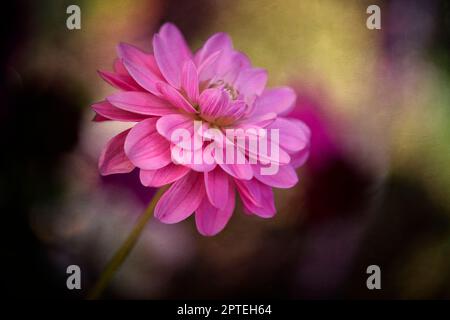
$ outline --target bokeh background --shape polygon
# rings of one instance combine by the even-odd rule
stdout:
[[[116,123],[93,123],[89,105],[114,91],[97,76],[96,69],[112,70],[116,44],[123,41],[150,51],[152,35],[164,21],[171,21],[178,25],[194,50],[214,32],[225,31],[232,36],[236,48],[247,53],[254,64],[269,70],[269,85],[292,85],[299,93],[294,115],[305,121],[312,129],[311,159],[299,170],[300,182],[294,189],[276,191],[277,216],[269,221],[244,215],[239,205],[227,228],[215,238],[198,235],[192,218],[175,225],[164,225],[155,220],[150,222],[138,244],[105,293],[104,298],[127,299],[158,299],[165,298],[450,299],[450,2],[443,0],[340,1],[324,0],[241,0],[147,0],[31,1],[19,0],[2,3],[3,18],[0,83],[0,128],[2,148],[0,182],[2,251],[2,290],[8,297],[82,299],[151,198],[155,190],[140,186],[137,173],[104,177],[97,172],[97,158],[106,141],[124,127]],[[82,271],[82,291],[66,289],[66,266],[78,264]],[[369,291],[366,287],[366,267],[372,264],[380,265],[382,275],[382,289]],[[368,30],[366,8],[372,4],[380,5],[382,30]],[[81,7],[81,30],[68,30],[66,9],[72,3]]]

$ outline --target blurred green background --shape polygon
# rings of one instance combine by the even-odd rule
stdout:
[[[128,42],[150,52],[152,35],[164,21],[174,22],[183,32],[192,48],[196,49],[213,33],[223,31],[230,34],[236,48],[247,53],[255,65],[268,69],[270,86],[290,85],[298,91],[298,102],[293,114],[307,123],[312,129],[311,158],[299,171],[300,183],[291,190],[276,191],[277,216],[269,221],[243,215],[239,205],[228,227],[216,237],[206,238],[197,233],[192,218],[177,225],[164,225],[153,219],[135,249],[105,294],[106,298],[148,299],[171,298],[287,298],[450,299],[450,6],[446,0],[337,1],[199,0],[24,1],[6,2],[4,10],[7,28],[2,30],[1,91],[2,172],[0,182],[0,192],[3,216],[3,263],[6,268],[5,290],[10,297],[82,298],[151,198],[155,190],[140,186],[137,172],[101,178],[97,170],[97,160],[102,147],[111,136],[125,127],[121,123],[91,123],[93,113],[88,106],[115,91],[97,76],[96,69],[111,70],[117,43]],[[82,269],[82,291],[69,291],[66,287],[66,266],[77,263]],[[372,264],[380,265],[382,275],[382,290],[368,290],[366,268]],[[381,30],[366,29],[366,7],[376,3],[381,9]],[[67,30],[66,7],[77,3],[81,9],[81,30]]]

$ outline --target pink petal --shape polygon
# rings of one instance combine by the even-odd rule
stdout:
[[[210,203],[215,207],[221,209],[226,207],[229,196],[229,192],[228,187],[229,185],[228,176],[223,170],[218,167],[211,171],[204,174],[205,186],[206,192]]]
[[[217,73],[225,82],[230,84],[235,82],[238,78],[242,71],[248,69],[250,66],[250,62],[247,56],[240,52],[234,51],[229,55],[229,59],[220,59],[221,63],[217,71]]]
[[[171,86],[166,84],[162,82],[158,82],[160,83],[157,83],[157,87],[162,96],[169,102],[174,106],[179,108],[189,113],[196,113],[195,109],[186,99],[180,92]]]
[[[222,148],[222,154],[214,154],[217,163],[224,171],[236,179],[249,180],[253,177],[253,170],[246,156],[244,151],[239,148],[239,145],[235,144],[234,141],[229,140],[222,132],[222,136],[220,140],[217,140],[217,142]],[[227,160],[227,148],[230,147],[234,149],[233,153],[234,157],[233,159],[234,163],[229,164]],[[238,159],[244,159],[244,163],[238,163]]]
[[[102,102],[96,103],[91,106],[95,112],[104,118],[99,121],[112,120],[123,121],[138,122],[143,120],[147,118],[147,116],[130,112],[117,108],[108,102],[103,100]]]
[[[167,102],[151,94],[144,92],[129,91],[125,92],[119,92],[109,96],[107,99],[111,104],[118,108],[135,113],[146,115],[160,116],[175,113],[177,110]]]
[[[171,145],[171,150],[173,157],[173,161],[176,163],[180,163],[188,167],[197,172],[208,172],[214,170],[217,165],[213,158],[212,161],[206,161],[204,150],[201,148],[194,150],[186,148],[183,149],[181,146],[175,145]]]
[[[147,170],[153,170],[162,168],[171,162],[170,143],[157,132],[155,127],[157,118],[149,118],[142,121],[133,127],[127,137],[124,145],[125,153],[132,163],[139,168]]]
[[[157,131],[164,137],[169,141],[183,148],[191,150],[195,150],[201,148],[203,143],[202,138],[199,134],[194,134],[194,120],[191,116],[184,114],[169,114],[171,115],[166,115],[159,118],[156,124]],[[190,141],[174,141],[174,136],[173,138],[174,131],[179,129],[183,129],[187,131],[191,137]]]
[[[227,126],[233,123],[244,115],[245,111],[245,102],[241,100],[231,100],[228,94],[223,89],[217,88],[211,88],[203,91],[200,96],[199,101],[199,105],[201,112],[201,114],[205,120],[213,122],[221,126]]]
[[[253,176],[253,171],[251,165],[247,162],[243,164],[228,164],[224,163],[220,164],[219,162],[219,165],[222,169],[230,175],[238,179],[245,180],[250,180]]]
[[[151,55],[143,52],[133,46],[125,44],[120,44],[118,47],[118,53],[119,57],[123,60],[123,64],[133,79],[143,88],[156,95],[159,93],[154,84],[163,80],[161,73],[160,73],[156,63],[155,58]]]
[[[289,113],[292,109],[295,103],[296,99],[296,95],[295,91],[288,87],[281,87],[279,88],[267,89],[256,99],[255,104],[254,115],[263,115],[270,112],[274,112],[277,114],[281,115]]]
[[[198,164],[192,163],[185,166],[187,166],[196,172],[202,173],[209,172],[213,170],[217,167],[217,163],[210,163],[212,164],[206,163],[202,163]]]
[[[242,52],[236,51],[233,55],[233,62],[239,64],[240,68],[242,69],[251,67],[251,63],[249,58],[246,54]]]
[[[138,91],[143,89],[130,77],[131,76],[117,74],[105,71],[98,71],[99,75],[107,82],[111,85],[121,90],[130,91]]]
[[[201,49],[199,49],[195,55],[195,61],[198,66],[202,64],[206,60],[213,54],[219,51],[232,49],[232,43],[231,39],[228,34],[221,32],[222,33],[217,33],[211,36],[205,43]]]
[[[216,167],[216,163],[213,158],[212,161],[205,161],[204,153],[202,148],[195,150],[184,148],[178,145],[172,144],[170,148],[171,149],[172,161],[177,164],[181,164],[186,166],[197,172],[207,172],[212,170]]]
[[[97,122],[111,121],[112,120],[101,115],[96,113],[93,118],[92,121]]]
[[[262,202],[261,197],[261,193],[259,187],[258,181],[256,179],[252,179],[247,181],[240,180],[238,179],[234,179],[235,184],[238,190],[241,197],[241,200],[244,196],[247,200],[247,201],[252,203],[252,204],[257,206]]]
[[[280,146],[288,151],[295,152],[305,148],[309,144],[310,133],[309,129],[302,121],[291,118],[287,118],[279,117],[267,128],[279,129],[279,140]]]
[[[264,128],[268,126],[274,122],[277,117],[276,113],[272,112],[271,112],[259,115],[253,115],[250,117],[243,120],[239,120],[239,122],[233,127],[238,128],[247,129],[251,128],[255,129]]]
[[[231,101],[227,98],[228,103],[225,103],[221,110],[220,109],[220,114],[218,114],[217,122],[220,123],[225,124],[225,125],[234,123],[244,115],[246,110],[246,104],[244,101],[240,100],[235,100]]]
[[[124,143],[127,136],[130,130],[130,128],[112,138],[107,144],[103,150],[100,156],[99,161],[99,170],[101,175],[106,175],[120,173],[126,173],[130,172],[134,169],[134,165],[130,162],[125,154],[124,149]]]
[[[211,163],[209,163],[205,160],[203,150],[202,148],[195,150],[192,152],[192,156],[191,161],[187,166],[191,168],[191,169],[195,171],[204,173],[209,172],[215,169],[217,165],[215,161]],[[201,163],[196,163],[195,159],[202,159]]]
[[[144,69],[150,73],[154,76],[162,80],[162,76],[159,70],[154,56],[148,53],[142,51],[135,46],[123,43],[120,43],[117,48],[118,56],[125,62],[135,65]],[[123,73],[123,67],[127,68],[124,62],[123,65],[119,64],[115,66]]]
[[[181,87],[181,69],[185,61],[191,58],[192,55],[183,36],[180,32],[177,27],[170,23],[165,23],[160,29],[159,33],[154,36],[153,41],[153,48],[156,61],[162,74],[169,84],[178,89]]]
[[[180,222],[190,216],[199,206],[205,195],[203,180],[200,173],[190,172],[182,178],[178,180],[166,191],[158,202],[155,208],[155,215],[161,222],[169,224]]]
[[[310,151],[309,147],[308,147],[296,153],[292,155],[291,154],[292,161],[291,159],[290,165],[291,165],[295,168],[297,168],[301,166],[306,162],[309,157]]]
[[[176,165],[171,163],[166,166],[160,169],[154,170],[140,170],[140,178],[141,182],[144,186],[151,187],[160,187],[173,182],[181,178],[187,174],[190,170],[189,168],[182,165]]]
[[[216,76],[221,76],[230,62],[233,51],[231,39],[226,33],[217,33],[210,37],[205,43],[201,49],[199,49],[195,56],[195,62],[199,69],[199,77],[200,81],[208,80]]]
[[[198,77],[197,70],[192,60],[187,60],[183,66],[181,80],[181,84],[188,97],[192,103],[197,103],[198,98],[199,94],[199,82]]]
[[[114,63],[114,67],[113,67],[115,72],[120,75],[128,75],[129,77],[129,74],[124,65],[121,59],[119,58],[117,59],[115,59]]]
[[[268,186],[260,182],[255,179],[248,181],[241,181],[234,179],[243,204],[246,211],[257,215],[263,218],[270,218],[274,216],[276,212],[274,201],[273,193],[271,187]]]
[[[200,233],[205,236],[213,236],[217,234],[222,231],[230,219],[233,213],[235,206],[235,193],[233,185],[229,182],[229,188],[230,190],[226,205],[223,209],[219,209],[213,206],[209,201],[207,197],[205,197],[199,206],[196,211],[195,217],[196,223],[197,228]]]
[[[196,54],[195,59],[196,64],[199,66],[199,77],[200,81],[211,80],[211,82],[222,80],[230,84],[234,82],[242,70],[247,68],[250,66],[250,62],[247,56],[240,52],[234,50],[229,36],[223,33],[219,33],[212,36]]]
[[[187,164],[188,167],[194,171],[201,173],[204,173],[209,172],[213,170],[217,167],[217,164],[215,163],[210,164],[206,163],[196,164],[194,163],[190,163],[192,164]]]
[[[223,91],[219,89],[215,88],[210,88],[212,89],[207,89],[202,92],[199,98],[199,105],[202,115],[209,117],[213,119],[217,117],[222,114],[222,112],[228,101]]]
[[[156,75],[150,71],[138,65],[131,62],[125,60],[124,63],[125,66],[132,78],[143,88],[153,94],[158,96],[160,93],[155,84],[163,80],[162,78]]]
[[[260,95],[263,91],[266,85],[267,81],[267,71],[263,69],[255,68],[247,68],[240,73],[235,83],[235,86],[240,93],[247,97],[250,97],[254,95]]]
[[[263,175],[261,172],[261,165],[254,165],[254,175],[256,179],[263,183],[272,187],[281,188],[290,188],[297,184],[298,180],[298,176],[294,169],[291,165],[284,165],[279,167],[277,173],[273,175]]]
[[[221,55],[223,51],[216,51],[210,55],[198,65],[198,69],[197,69],[199,81],[204,81],[210,79],[214,76],[214,68],[216,67],[217,61]]]

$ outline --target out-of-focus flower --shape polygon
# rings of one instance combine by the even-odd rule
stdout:
[[[140,180],[144,186],[157,187],[172,184],[159,201],[155,209],[155,216],[164,223],[176,223],[185,219],[195,212],[197,229],[204,235],[215,235],[223,229],[232,215],[235,205],[235,189],[240,196],[246,212],[265,218],[273,217],[276,212],[272,188],[291,188],[299,181],[294,168],[303,164],[308,156],[310,131],[302,121],[286,117],[295,103],[296,96],[292,88],[284,87],[266,89],[267,75],[265,70],[252,67],[247,55],[233,49],[229,36],[224,33],[214,34],[194,55],[189,49],[182,35],[174,25],[165,23],[153,39],[153,54],[145,53],[130,45],[120,44],[113,72],[99,72],[103,79],[121,91],[92,106],[96,114],[94,121],[105,121],[109,120],[137,122],[132,128],[118,134],[110,140],[100,157],[99,168],[102,175],[131,172],[135,167],[140,168]],[[239,135],[230,139],[228,132],[232,129],[245,131],[244,143],[239,142]],[[259,145],[256,149],[250,146],[267,139],[276,149],[271,148],[270,153]],[[189,143],[179,142],[178,130],[188,133]],[[263,169],[268,169],[268,165],[276,164],[276,170],[265,175]],[[195,161],[198,155],[203,160],[208,153],[212,156],[212,161]],[[178,152],[181,157],[192,161],[181,161],[173,155]],[[231,154],[232,161],[222,161]],[[276,131],[277,135],[268,135],[271,130]]]

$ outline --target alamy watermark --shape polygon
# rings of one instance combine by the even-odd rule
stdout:
[[[382,289],[381,288],[381,270],[379,266],[377,265],[371,265],[367,267],[366,272],[366,273],[371,275],[367,278],[366,285],[369,290],[379,289],[378,290]]]
[[[79,6],[77,5],[69,5],[66,9],[66,13],[70,15],[66,18],[66,27],[70,30],[80,30],[81,28],[81,10]]]
[[[371,5],[367,7],[366,12],[366,13],[371,15],[366,19],[366,26],[369,30],[373,30],[375,29],[380,30],[381,28],[381,10],[379,6],[377,5]]]
[[[238,165],[245,164],[261,164],[260,171],[261,175],[275,175],[278,171],[283,159],[280,159],[279,133],[279,129],[253,128],[230,128],[223,131],[217,128],[209,128],[205,129],[203,121],[195,120],[193,124],[194,132],[185,128],[178,128],[172,132],[170,139],[172,143],[171,150],[172,161],[177,164],[192,165],[234,164]]]
[[[66,285],[69,290],[73,290],[75,289],[80,290],[81,288],[81,270],[79,266],[77,265],[71,265],[67,267],[66,272],[66,273],[70,275],[68,276],[66,281]]]

